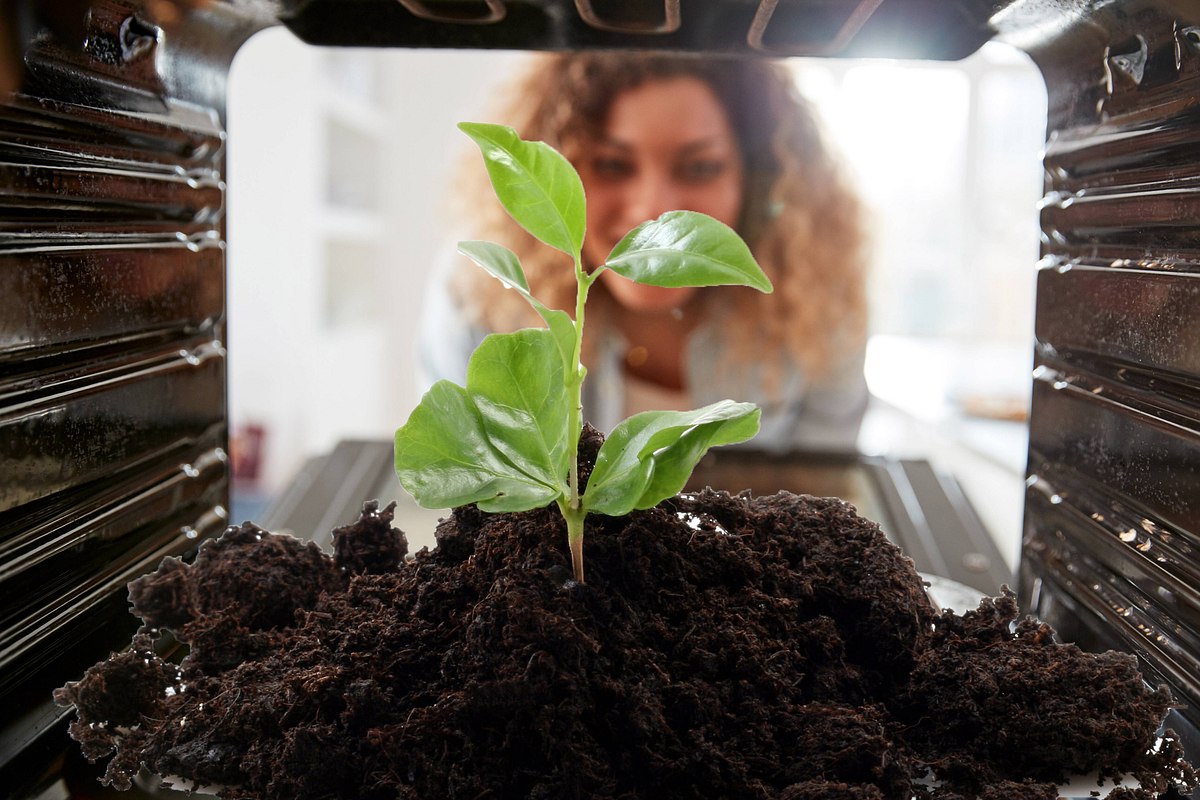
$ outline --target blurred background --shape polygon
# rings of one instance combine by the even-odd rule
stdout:
[[[462,119],[488,120],[491,94],[527,56],[506,52],[336,50],[308,47],[282,28],[259,33],[238,53],[229,81],[229,411],[235,469],[233,519],[253,518],[277,496],[307,460],[347,439],[389,439],[419,401],[412,342],[426,275],[456,245],[446,206],[449,180],[470,144],[453,126]],[[1022,52],[991,42],[962,62],[791,59],[798,89],[815,102],[868,201],[871,237],[871,333],[866,374],[874,399],[858,443],[865,454],[925,458],[955,474],[1012,564],[1019,544],[1033,347],[1033,302],[1047,102],[1041,76]]]

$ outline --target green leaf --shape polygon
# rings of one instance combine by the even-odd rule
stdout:
[[[525,297],[532,300],[526,276],[516,254],[501,245],[484,241],[460,241],[457,246],[458,252],[468,257],[490,274],[509,287],[517,290]]]
[[[423,507],[437,509],[479,502],[481,508],[494,511],[526,510],[546,505],[558,497],[559,489],[544,484],[515,469],[508,459],[493,444],[482,415],[466,389],[444,380],[434,384],[395,437],[395,468],[400,483]]]
[[[765,293],[773,292],[773,286],[755,260],[748,246],[732,228],[707,215],[688,211],[671,211],[634,229],[617,244],[608,256],[605,266],[623,276],[643,284],[668,287],[731,285],[746,285]]]
[[[673,442],[662,447],[654,452],[654,467],[649,483],[633,506],[638,509],[652,508],[663,500],[681,491],[698,462],[711,447],[736,443],[752,439],[759,431],[760,410],[752,404],[722,401],[738,408],[729,412],[736,415],[726,419],[715,419],[698,423]]]
[[[583,499],[583,507],[587,512],[619,516],[632,510],[650,508],[681,490],[698,461],[710,447],[745,441],[758,432],[760,411],[754,404],[724,400],[697,410],[680,412],[652,411],[638,414],[618,424],[601,447]]]
[[[509,334],[493,334],[486,337],[469,360],[467,375],[467,389],[482,416],[487,434],[495,449],[539,483],[564,490],[569,466],[567,425],[569,402],[564,386],[564,368],[553,333],[542,329],[525,329]]]
[[[586,223],[584,190],[579,176],[566,158],[544,143],[523,141],[511,127],[498,125],[462,122],[457,126],[475,141],[482,152],[487,170],[498,199],[513,219],[538,239],[574,257],[581,251]]]
[[[510,334],[494,334],[485,338],[469,360],[466,389],[444,380],[434,384],[396,436],[395,463],[399,482],[426,508],[445,508],[475,502],[485,511],[520,511],[547,505],[564,493],[572,449],[568,445],[569,400],[564,385],[564,368],[555,336],[549,330],[527,329]]]
[[[535,298],[530,292],[525,274],[515,253],[500,245],[481,241],[463,241],[458,244],[458,251],[472,260],[486,271],[523,296],[544,320],[553,335],[565,369],[570,369],[574,358],[574,345],[577,337],[574,322],[566,312],[549,308]]]

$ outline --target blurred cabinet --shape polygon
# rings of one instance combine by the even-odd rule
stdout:
[[[396,406],[395,370],[389,369],[399,347],[389,322],[389,303],[399,289],[385,240],[393,166],[387,145],[388,115],[381,53],[373,50],[312,48],[279,29],[260,33],[239,54],[231,74],[229,123],[231,172],[229,282],[231,372],[230,416],[235,435],[242,429],[259,431],[259,469],[255,480],[238,487],[243,497],[270,495],[313,450],[328,447],[345,436],[377,434],[395,426],[405,410]],[[241,506],[254,511],[257,502]]]
[[[301,43],[281,28],[258,33],[238,54],[229,77],[229,263],[230,419],[233,429],[263,427],[260,490],[275,495],[311,459],[346,439],[388,439],[419,401],[413,343],[430,266],[451,256],[458,237],[446,212],[445,191],[456,168],[473,148],[453,127],[459,120],[486,118],[492,92],[525,56],[511,52],[315,48]]]

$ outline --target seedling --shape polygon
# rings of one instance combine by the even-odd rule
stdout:
[[[654,506],[681,490],[698,461],[710,447],[744,441],[758,433],[760,411],[754,404],[724,400],[694,411],[648,411],[619,422],[601,446],[585,492],[580,489],[577,451],[583,426],[581,393],[586,371],[581,362],[586,300],[590,287],[606,268],[637,282],[664,287],[742,285],[770,293],[772,285],[737,232],[708,215],[674,210],[636,227],[615,246],[603,265],[585,272],[581,253],[585,230],[585,197],[581,179],[566,158],[545,143],[524,141],[510,127],[462,122],[458,127],[478,144],[494,189],[505,210],[535,238],[572,256],[577,284],[575,315],[547,307],[532,295],[517,256],[497,243],[462,241],[457,249],[530,303],[548,327],[487,336],[468,360],[466,387],[442,379],[431,387],[395,438],[395,466],[400,483],[422,506],[437,509],[473,503],[488,513],[524,511],[556,503],[566,522],[575,580],[583,583],[583,522],[589,513],[617,516]]]

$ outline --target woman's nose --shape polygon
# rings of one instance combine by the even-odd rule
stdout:
[[[680,207],[677,189],[667,173],[655,170],[647,170],[642,173],[630,190],[627,210],[631,224],[635,225],[650,219],[654,219],[667,211],[676,210]]]

